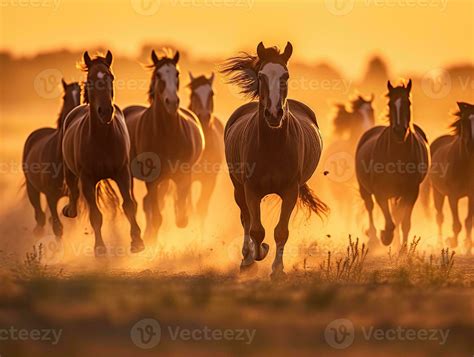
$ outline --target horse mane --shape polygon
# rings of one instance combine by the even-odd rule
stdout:
[[[460,111],[458,111],[453,114],[456,118],[454,122],[450,124],[450,127],[455,135],[460,136],[462,131],[462,112]]]
[[[87,81],[83,81],[81,86],[82,90],[83,101],[85,104],[89,104],[89,99],[87,87]]]

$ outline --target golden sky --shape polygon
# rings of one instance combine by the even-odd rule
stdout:
[[[303,61],[329,60],[350,75],[354,75],[362,69],[368,57],[375,53],[383,54],[395,71],[425,71],[435,67],[458,62],[474,62],[474,0],[292,0],[288,1],[238,0],[0,0],[1,22],[1,49],[11,51],[19,55],[30,55],[39,51],[58,48],[83,49],[103,45],[120,54],[135,55],[143,43],[149,42],[160,43],[165,42],[186,50],[196,56],[211,58],[226,56],[240,49],[254,49],[262,39],[267,46],[275,44],[282,46],[289,40],[294,44],[294,56]]]

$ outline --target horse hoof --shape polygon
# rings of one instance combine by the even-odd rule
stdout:
[[[65,207],[64,205],[62,212],[65,217],[70,218],[74,218],[78,215],[77,214],[76,210],[72,209],[68,203]]]
[[[258,271],[258,267],[256,263],[254,262],[253,262],[249,264],[244,264],[244,262],[243,260],[240,266],[240,273],[244,275],[254,276]]]
[[[99,246],[95,246],[94,251],[96,259],[97,258],[103,258],[107,256],[107,250],[105,245],[101,245]]]
[[[36,226],[33,230],[33,234],[38,237],[42,236],[44,233],[44,227],[42,226]]]
[[[260,261],[264,259],[267,255],[269,250],[269,245],[266,243],[262,243],[260,249],[257,251],[260,253],[258,257],[257,255],[255,258],[256,261]]]
[[[286,280],[287,276],[287,274],[282,270],[277,270],[272,272],[270,276],[270,277],[272,281],[281,281]]]
[[[453,237],[449,237],[451,238],[448,238],[448,243],[449,247],[453,249],[456,248],[457,248],[458,244],[457,238]]]
[[[131,253],[138,253],[144,250],[145,248],[144,242],[140,239],[136,239],[138,240],[132,241],[131,246]]]
[[[393,240],[394,235],[394,231],[393,230],[385,231],[387,230],[382,230],[381,233],[381,239],[383,244],[387,246],[391,244]]]

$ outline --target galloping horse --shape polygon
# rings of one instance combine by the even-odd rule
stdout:
[[[192,167],[199,159],[203,151],[205,142],[201,125],[195,114],[188,110],[180,107],[178,94],[179,84],[179,73],[177,65],[179,58],[179,51],[172,57],[164,56],[159,59],[154,50],[151,55],[153,72],[148,94],[151,107],[137,106],[132,106],[125,108],[124,112],[131,139],[131,156],[136,160],[139,167],[157,167],[157,171],[152,169],[149,174],[143,175],[141,170],[132,170],[133,175],[137,178],[146,181],[147,193],[143,201],[144,210],[146,215],[146,228],[145,235],[146,239],[151,241],[155,239],[162,222],[162,216],[160,211],[163,200],[168,188],[170,178],[176,185],[175,207],[176,225],[181,228],[187,226],[192,179]]]
[[[292,53],[292,45],[288,42],[282,54],[276,47],[266,48],[261,41],[257,48],[257,56],[244,53],[240,56],[231,58],[223,66],[222,73],[231,77],[229,81],[242,87],[242,93],[253,99],[258,98],[258,102],[253,101],[240,107],[232,114],[227,123],[224,134],[226,158],[234,188],[235,200],[241,211],[241,220],[244,230],[244,239],[242,253],[241,271],[247,269],[257,261],[264,259],[269,249],[268,244],[264,243],[265,231],[261,222],[260,211],[261,200],[268,194],[278,194],[282,200],[280,218],[274,232],[276,247],[275,259],[272,266],[272,279],[284,276],[283,256],[284,248],[289,235],[288,225],[291,214],[299,197],[302,204],[317,214],[325,214],[328,210],[327,206],[314,195],[306,183],[317,167],[321,155],[322,140],[315,114],[304,104],[295,100],[287,99],[289,73],[287,65]]]
[[[190,73],[190,82],[188,86],[191,89],[189,110],[196,114],[202,126],[206,144],[200,160],[197,165],[199,168],[193,174],[193,181],[200,182],[201,186],[201,190],[196,209],[201,221],[201,230],[204,231],[204,225],[208,210],[210,199],[215,187],[220,166],[223,159],[223,149],[222,145],[224,128],[218,118],[213,114],[214,106],[214,93],[213,89],[214,73],[208,78],[203,75],[195,77]]]
[[[130,140],[123,114],[119,107],[113,103],[114,96],[113,83],[114,77],[111,71],[112,55],[108,50],[106,57],[98,56],[91,59],[87,51],[83,55],[84,62],[82,69],[87,72],[87,79],[84,85],[85,103],[71,111],[65,120],[63,127],[63,137],[62,148],[64,163],[64,174],[69,193],[69,203],[63,208],[63,215],[72,218],[77,216],[77,201],[79,197],[79,181],[89,209],[89,218],[95,234],[95,253],[97,257],[106,254],[106,248],[102,238],[101,228],[102,224],[102,215],[98,207],[96,196],[103,194],[101,188],[102,180],[113,179],[117,184],[123,199],[123,209],[131,225],[131,252],[135,253],[144,250],[144,245],[140,236],[141,232],[136,220],[136,203],[131,189],[130,156]]]
[[[401,223],[403,234],[403,249],[405,249],[411,225],[411,214],[419,193],[419,186],[426,176],[430,162],[429,151],[426,136],[419,126],[412,124],[410,94],[412,83],[410,79],[407,85],[394,88],[388,80],[389,115],[390,125],[373,127],[362,136],[357,147],[355,161],[357,178],[361,195],[369,215],[369,243],[375,243],[376,231],[373,218],[373,211],[374,205],[372,197],[373,194],[383,213],[385,220],[385,228],[381,233],[381,240],[386,245],[392,244],[395,228]],[[392,200],[392,213],[389,206],[389,200]],[[399,239],[394,243],[399,244]]]
[[[474,213],[474,105],[462,102],[458,102],[459,111],[455,114],[458,118],[452,125],[455,131],[455,135],[444,135],[436,139],[431,145],[431,154],[433,166],[429,173],[430,182],[433,188],[434,202],[437,213],[437,221],[439,229],[439,235],[442,236],[443,212],[443,203],[447,195],[453,218],[453,230],[454,236],[448,240],[452,248],[457,247],[458,241],[458,236],[462,228],[462,225],[459,218],[458,205],[459,198],[468,197],[468,213],[465,221],[466,237],[465,245],[469,253],[472,247],[472,228]],[[447,170],[440,170],[443,166]]]
[[[344,104],[337,104],[337,108],[338,110],[336,116],[333,121],[334,125],[334,130],[335,136],[342,138],[349,141],[354,144],[354,149],[361,135],[375,124],[374,115],[372,104],[374,98],[373,94],[369,100],[365,100],[360,94],[357,98],[351,101],[351,108],[349,112]]]
[[[81,90],[80,85],[76,82],[68,84],[62,79],[62,85],[64,90],[63,103],[57,122],[56,128],[43,128],[36,130],[30,134],[25,142],[22,161],[22,165],[26,181],[26,185],[28,197],[35,211],[36,226],[34,230],[35,234],[40,234],[43,230],[45,223],[45,214],[42,209],[40,199],[41,192],[46,195],[47,202],[51,215],[51,222],[55,236],[58,238],[62,237],[63,231],[63,227],[58,215],[57,208],[58,199],[66,195],[62,163],[61,135],[60,135],[62,124],[67,114],[74,108],[80,104],[80,98]],[[41,169],[35,170],[32,168],[36,166]]]

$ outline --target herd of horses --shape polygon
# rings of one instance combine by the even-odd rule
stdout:
[[[323,141],[315,113],[304,103],[288,98],[289,60],[294,49],[289,41],[283,51],[259,43],[256,54],[243,53],[224,62],[220,70],[230,84],[240,86],[242,94],[250,101],[235,110],[224,127],[214,115],[213,73],[210,77],[190,75],[190,105],[187,109],[180,106],[179,89],[179,52],[164,51],[161,57],[152,50],[150,67],[152,74],[148,94],[149,106],[132,105],[121,110],[114,102],[114,76],[111,68],[113,59],[110,51],[104,56],[91,57],[85,51],[81,68],[88,75],[83,85],[63,82],[64,92],[63,105],[55,128],[41,128],[30,134],[24,146],[23,163],[28,197],[35,211],[36,233],[41,233],[46,221],[40,198],[41,192],[46,196],[54,233],[58,240],[63,236],[63,227],[57,209],[58,200],[65,195],[69,201],[62,211],[65,217],[74,218],[78,213],[77,205],[81,193],[87,204],[90,221],[94,231],[96,256],[106,255],[106,249],[101,232],[102,220],[100,200],[119,201],[110,180],[115,181],[123,200],[122,208],[130,224],[131,252],[136,253],[146,249],[136,217],[137,205],[133,190],[133,178],[145,181],[147,192],[143,200],[146,223],[144,238],[147,245],[155,243],[162,220],[163,200],[173,187],[177,227],[186,227],[191,205],[191,187],[193,182],[201,182],[201,190],[196,209],[203,224],[219,170],[202,171],[184,169],[204,163],[219,164],[226,159],[244,232],[242,252],[241,272],[266,257],[270,247],[264,242],[265,230],[261,221],[260,205],[263,198],[270,194],[277,194],[282,201],[279,219],[274,231],[276,247],[271,277],[276,278],[284,276],[283,253],[289,234],[289,219],[298,202],[314,213],[324,216],[330,211],[328,207],[306,184],[317,168],[323,151]],[[474,105],[460,102],[453,133],[438,138],[430,146],[424,131],[412,121],[410,94],[412,86],[411,80],[394,88],[388,81],[389,126],[376,126],[370,99],[356,98],[350,112],[341,106],[334,122],[336,130],[348,134],[348,150],[354,153],[357,183],[369,217],[368,242],[378,242],[373,215],[374,199],[381,208],[386,224],[379,237],[383,244],[390,245],[401,226],[404,249],[410,230],[412,210],[421,190],[426,194],[432,188],[440,233],[443,220],[443,201],[447,196],[454,216],[452,246],[456,246],[461,227],[457,206],[460,198],[468,196],[468,215],[465,221],[466,245],[470,250],[474,203]],[[27,170],[33,164],[45,162],[63,166],[61,173]],[[133,169],[137,167],[158,168],[158,174],[148,177]],[[431,170],[434,163],[446,165],[447,171]]]

